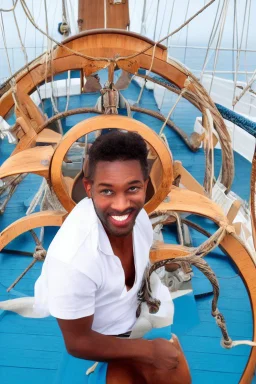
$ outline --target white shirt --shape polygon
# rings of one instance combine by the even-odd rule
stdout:
[[[112,335],[117,335],[131,330],[136,320],[137,298],[137,293],[141,286],[143,275],[149,260],[149,253],[153,238],[152,226],[146,212],[142,209],[136,219],[133,231],[134,262],[136,275],[133,287],[127,292],[124,273],[120,260],[113,252],[109,239],[100,221],[97,216],[91,199],[85,198],[77,204],[65,221],[50,245],[41,275],[35,285],[35,303],[34,307],[37,312],[63,319],[77,319],[95,314],[92,329],[103,334]]]

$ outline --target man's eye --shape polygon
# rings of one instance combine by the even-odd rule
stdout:
[[[110,196],[113,192],[112,191],[108,189],[105,189],[100,192],[100,193],[106,196]]]
[[[137,192],[140,188],[136,186],[133,186],[129,188],[129,192]]]

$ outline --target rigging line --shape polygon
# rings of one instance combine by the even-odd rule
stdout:
[[[28,63],[28,57],[25,46],[24,45],[22,41],[22,39],[19,26],[17,20],[15,10],[13,10],[13,15],[16,27],[18,34],[19,39],[23,54],[24,54],[25,64],[27,71],[28,74],[30,74],[30,77],[35,87],[39,97],[39,99],[42,105],[43,105],[42,99],[40,93],[36,84],[35,83],[33,78],[30,73]]]
[[[21,2],[21,4],[25,14],[28,18],[32,25],[45,36],[49,39],[53,41],[55,44],[76,55],[89,60],[100,61],[106,61],[110,62],[111,60],[110,58],[106,57],[94,57],[86,55],[85,55],[66,46],[60,42],[59,42],[52,37],[50,36],[38,26],[33,18],[29,9],[25,1],[26,0],[20,0]],[[211,0],[214,1],[216,0]]]
[[[203,7],[193,15],[184,23],[179,27],[175,29],[175,30],[156,42],[154,44],[150,43],[149,42],[150,46],[135,54],[129,56],[125,56],[117,58],[116,61],[117,62],[120,60],[131,59],[138,56],[138,55],[142,54],[147,51],[150,50],[153,45],[157,45],[159,44],[168,38],[172,36],[178,32],[188,24],[201,13],[212,4],[216,0],[211,0]],[[21,0],[22,2],[25,0]]]
[[[65,0],[62,0],[62,18],[63,22],[66,22],[67,24],[67,15],[66,8],[66,4]]]
[[[236,70],[234,76],[234,86],[233,95],[233,99],[234,101],[236,91],[237,81],[237,77],[240,64],[240,57],[242,45],[244,34],[245,24],[248,8],[248,0],[246,0],[246,4],[244,14],[242,30],[241,34],[241,38],[239,47],[237,51],[236,60]],[[237,11],[237,4],[235,0],[235,5]],[[238,40],[237,43],[238,45]]]
[[[189,4],[189,0],[187,0],[187,5],[185,14],[184,21],[185,22],[187,17]],[[177,39],[177,40],[179,44],[181,33],[182,35],[182,31],[180,31],[180,32]]]
[[[169,22],[168,28],[167,32],[168,30],[168,33],[170,33],[170,29],[173,15],[174,8],[175,2],[177,0],[173,0],[172,8]],[[167,39],[167,48],[169,48],[169,36]]]
[[[218,22],[217,19],[218,13],[219,12],[220,4],[221,0],[219,0],[216,12],[215,17],[212,28],[210,36],[208,41],[208,45],[207,48],[203,65],[201,72],[200,78],[200,82],[202,82],[202,81],[206,66],[207,66],[209,60],[208,59],[209,51],[211,47],[213,41],[217,32],[221,18],[221,15],[223,11],[224,7],[224,2],[219,16]],[[217,21],[217,23],[215,22]]]
[[[159,134],[160,138],[163,133],[163,131],[174,110],[182,97],[186,90],[186,88],[183,88],[181,91],[174,104],[171,108],[160,130]]]
[[[158,19],[159,7],[160,0],[156,0],[158,1],[157,4],[156,16],[155,23],[154,32],[153,39],[155,42],[156,35],[156,31],[157,23]]]
[[[151,3],[150,3],[148,11],[145,17],[145,22],[146,24],[150,13],[151,7],[152,9],[153,1],[155,0],[151,0]],[[146,2],[148,1],[146,0],[145,0]]]
[[[141,28],[140,32],[143,36],[144,32],[146,34],[145,22],[145,18],[146,4],[146,0],[144,0],[142,15],[141,20]],[[135,1],[134,4],[136,4]]]
[[[249,27],[250,23],[251,9],[251,0],[249,0],[249,9],[248,13],[247,28],[246,35],[245,48],[244,61],[244,65],[246,73],[246,82],[248,82],[248,78],[247,63],[247,49],[248,43]]]
[[[71,72],[69,69],[68,74],[68,79],[66,81],[66,91],[67,97],[65,109],[65,113],[68,110],[69,106],[70,96],[71,80]]]
[[[167,32],[170,33],[170,29],[173,16],[174,9],[175,3],[176,0],[173,0],[171,12],[170,18],[168,26],[168,28]],[[160,112],[163,106],[164,101],[167,90],[165,87],[160,107]],[[167,39],[167,51],[168,49],[167,54],[169,58],[169,36]]]
[[[216,47],[214,62],[213,73],[209,89],[209,93],[210,95],[213,83],[213,81],[214,77],[219,55],[219,48],[222,40],[225,23],[226,17],[227,17],[227,13],[229,2],[229,0],[225,0],[225,7],[222,17],[219,34]]]
[[[71,16],[74,30],[74,34],[78,34],[79,33],[77,25],[76,18],[74,15],[74,11],[73,6],[71,3],[71,0],[69,0],[69,13],[71,13]],[[70,24],[71,26],[71,23]]]
[[[187,25],[186,28],[186,39],[185,46],[187,47],[188,35],[188,29],[189,25]],[[186,12],[185,20],[186,20],[188,13],[190,2],[190,0],[188,0],[188,2]],[[184,65],[186,61],[186,58],[187,48],[185,48],[184,59]]]
[[[150,14],[151,7],[152,9],[153,4],[151,2],[150,8],[146,19],[146,23],[147,21],[150,27],[151,26],[153,22],[152,21],[154,17],[154,12],[151,12]],[[149,19],[149,15],[151,14],[151,16]]]
[[[18,1],[19,0],[16,0],[15,3],[14,3],[12,8],[8,9],[6,9],[0,8],[0,12],[11,12],[16,8]]]
[[[233,50],[232,51],[232,66],[233,76],[233,80],[234,82],[234,78],[235,76],[234,77],[235,64],[234,66],[235,58],[234,54],[235,46],[235,26],[236,16],[236,12],[235,1],[234,3],[234,7],[233,24],[233,31],[232,46]]]
[[[166,12],[167,4],[167,0],[165,0],[165,4],[163,13],[163,17],[160,30],[158,39],[162,38],[161,37],[163,27],[164,23],[165,16]]]
[[[35,53],[34,57],[36,58],[36,32],[37,32],[35,28],[34,32],[35,30],[35,38],[34,36],[35,40],[34,46],[35,48]],[[32,9],[33,19],[34,17],[34,1],[32,0]]]
[[[1,13],[1,30],[3,38],[4,45],[7,59],[9,71],[10,73],[11,78],[12,76],[12,72],[10,60],[7,47],[5,32],[4,24],[3,20],[2,11]]]

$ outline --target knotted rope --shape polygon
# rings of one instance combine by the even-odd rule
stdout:
[[[190,251],[188,256],[162,260],[148,266],[145,272],[143,283],[141,288],[138,294],[139,304],[136,315],[139,316],[141,311],[141,306],[142,302],[146,302],[150,313],[157,313],[161,304],[160,300],[153,298],[150,282],[150,277],[153,272],[159,268],[169,263],[175,263],[180,266],[185,265],[189,268],[193,266],[197,267],[206,277],[210,282],[213,288],[212,311],[212,315],[215,319],[221,331],[222,335],[221,345],[225,348],[231,348],[238,345],[245,344],[253,346],[256,346],[256,342],[250,341],[233,341],[229,336],[224,316],[219,310],[217,306],[220,290],[217,278],[214,272],[203,257],[205,256],[219,245],[227,233],[230,234],[234,234],[235,232],[234,228],[226,222],[220,222],[220,227],[212,236],[199,246],[191,251]],[[163,212],[162,211],[157,214],[164,215],[169,213]],[[169,214],[173,217],[173,212]]]
[[[33,266],[37,261],[44,261],[45,257],[46,257],[47,251],[43,248],[42,244],[39,239],[37,235],[34,230],[30,230],[30,232],[36,244],[35,250],[33,254],[33,257],[34,259],[28,266],[17,278],[9,287],[7,290],[7,292],[8,292],[16,286],[16,285],[25,275]]]

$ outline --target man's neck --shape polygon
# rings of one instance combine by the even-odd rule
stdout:
[[[124,255],[127,251],[132,249],[133,243],[132,231],[130,234],[129,234],[125,236],[120,236],[120,237],[112,235],[106,231],[108,237],[112,248],[115,255],[121,258],[121,255]]]

